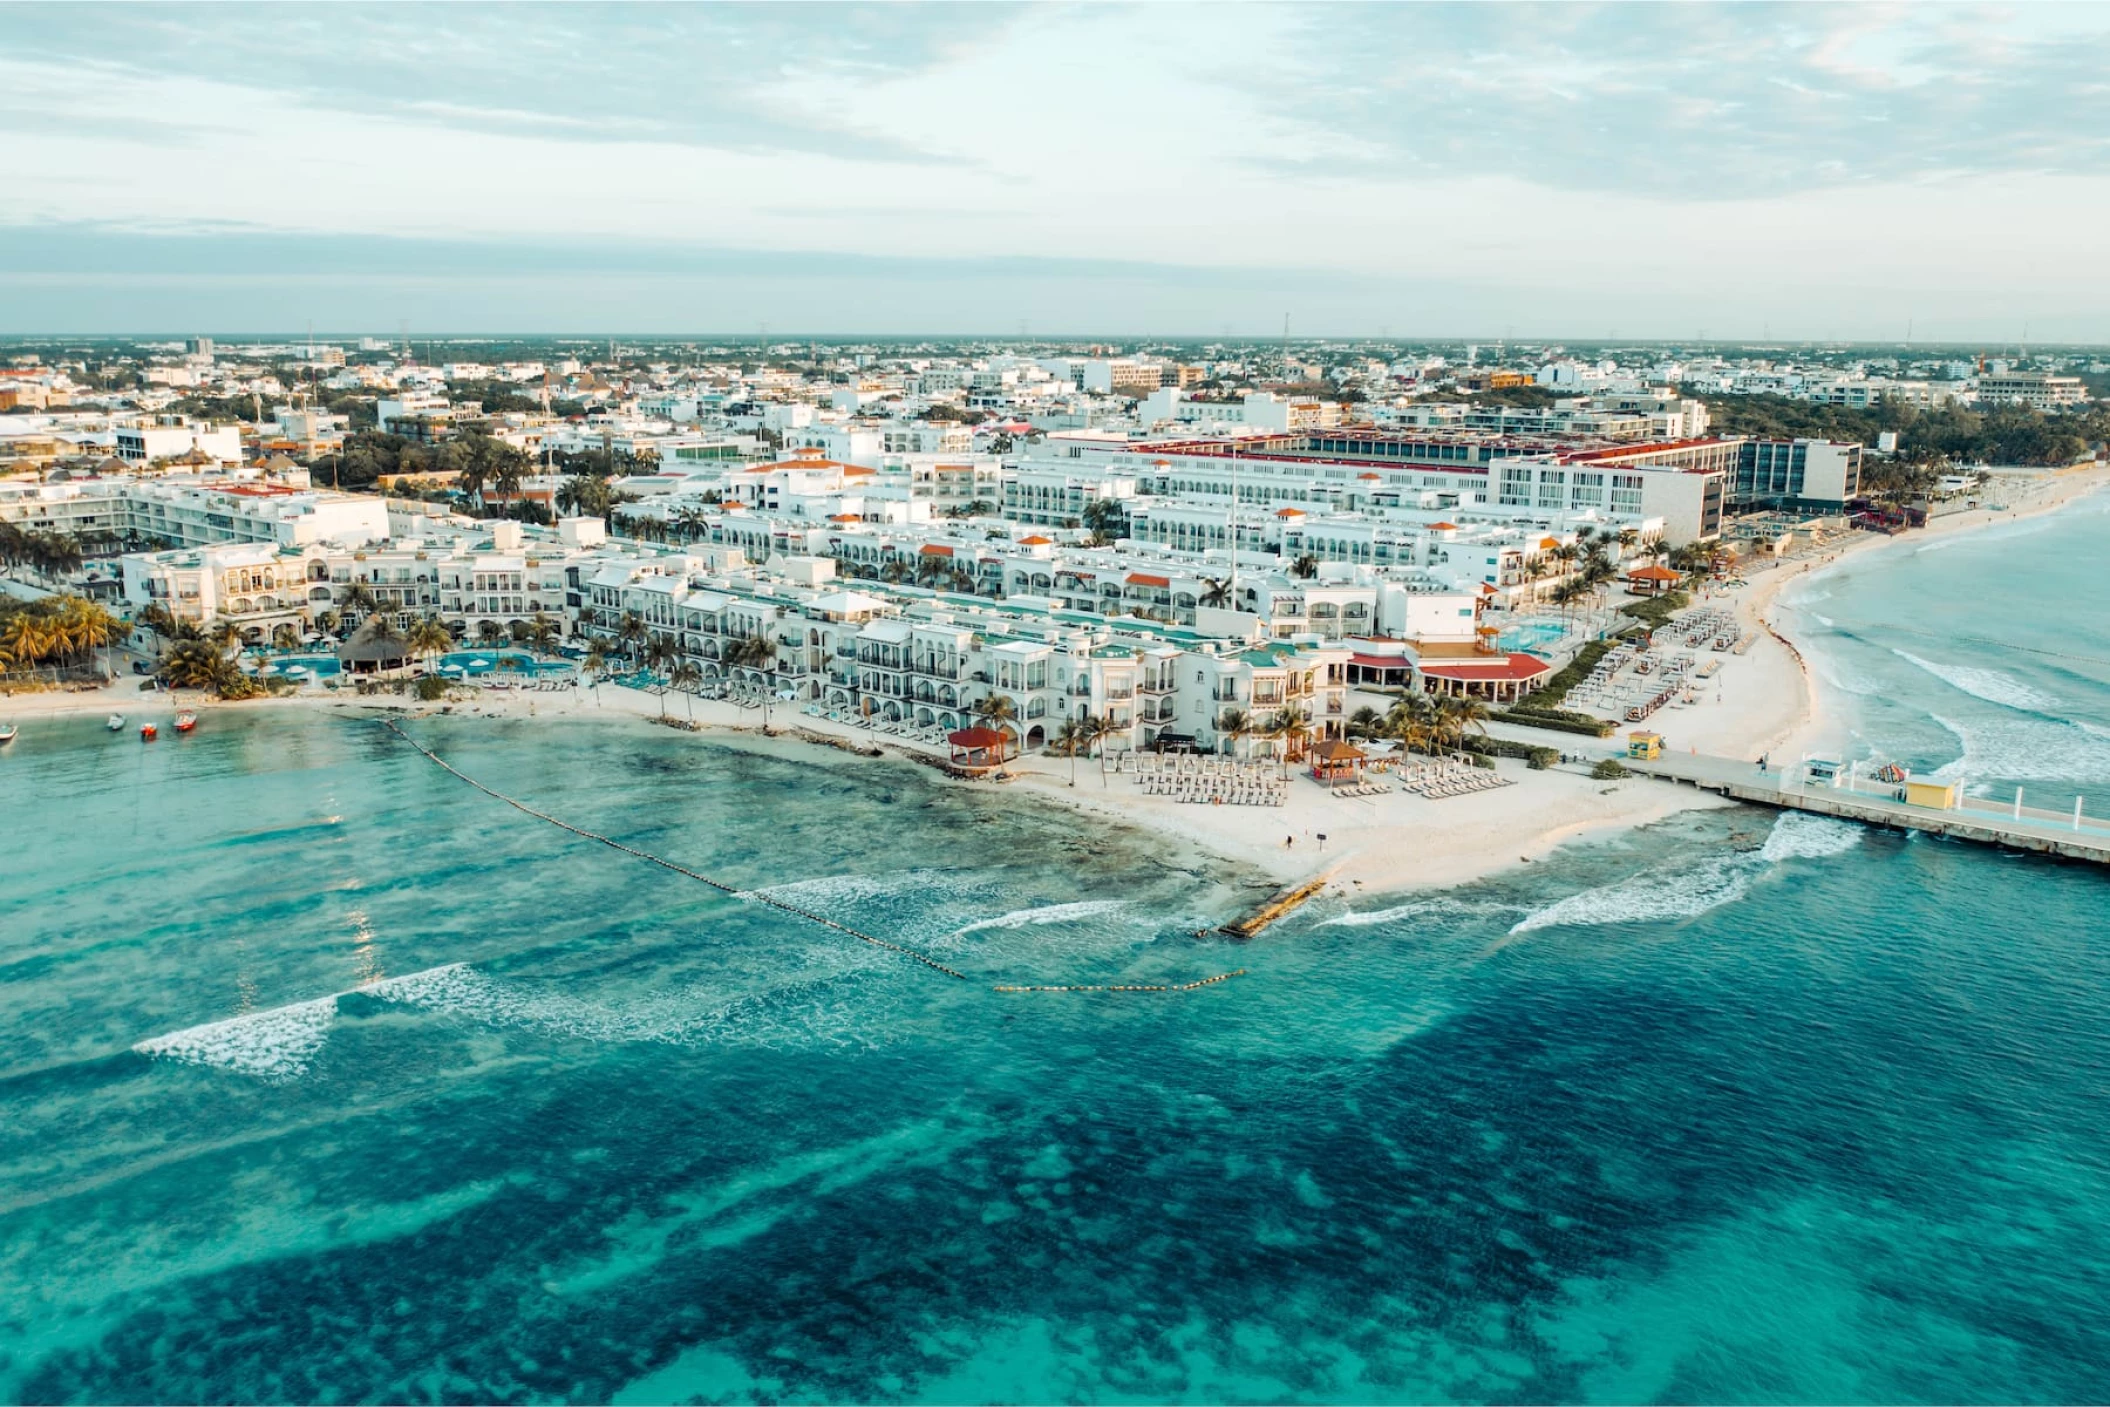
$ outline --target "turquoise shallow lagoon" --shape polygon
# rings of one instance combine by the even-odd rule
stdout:
[[[0,891],[0,1399],[23,1401],[1481,1400],[2057,1402],[2110,1397],[2110,878],[2088,869],[1751,810],[1698,813],[1456,891],[1317,906],[1242,947],[1192,934],[1251,897],[1222,866],[989,789],[950,788],[910,765],[730,746],[641,726],[437,720],[413,728],[461,768],[583,825],[934,953],[978,980],[964,983],[532,822],[449,778],[373,723],[215,710],[195,737],[144,747],[89,720],[30,728],[0,764],[9,864]],[[1179,997],[996,996],[992,981],[1186,981],[1237,965],[1250,976]]]

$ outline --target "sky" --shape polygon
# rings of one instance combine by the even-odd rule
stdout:
[[[2110,281],[2100,273],[2110,199],[2110,5],[824,5],[338,5],[0,5],[0,333],[551,332],[1258,336],[1485,337],[2110,342]]]

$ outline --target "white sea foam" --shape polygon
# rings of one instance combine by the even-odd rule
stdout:
[[[1005,930],[1074,922],[1081,919],[1113,913],[1128,907],[1128,900],[1086,900],[1015,910],[999,916],[970,923],[954,930],[954,936],[989,930]]]
[[[1862,828],[1854,823],[1789,811],[1780,816],[1761,849],[1726,855],[1714,855],[1692,862],[1646,871],[1610,885],[1586,890],[1526,916],[1509,930],[1512,935],[1562,925],[1584,926],[1644,922],[1697,916],[1744,897],[1754,877],[1787,859],[1821,859],[1845,853],[1860,843]]]
[[[1759,855],[1767,862],[1776,863],[1787,858],[1823,858],[1846,853],[1861,844],[1865,828],[1857,823],[1801,812],[1786,812],[1779,817]]]
[[[1451,923],[1500,915],[1527,912],[1524,906],[1489,900],[1469,900],[1440,895],[1412,901],[1380,910],[1343,913],[1324,920],[1318,927],[1358,927],[1412,922]]]
[[[1753,867],[1744,857],[1715,857],[1675,871],[1650,871],[1610,885],[1580,892],[1523,918],[1509,932],[1522,933],[1548,927],[1568,925],[1581,926],[1641,922],[1696,916],[1744,896]]]
[[[728,998],[722,991],[691,988],[615,1002],[583,997],[543,982],[498,978],[463,965],[454,965],[380,983],[362,991],[377,998],[492,1027],[521,1030],[596,1043],[792,1045],[869,1043],[862,1022],[836,984],[856,969],[838,966],[833,972],[779,982],[762,990]],[[877,966],[876,956],[859,967]]]
[[[823,913],[858,905],[906,897],[964,897],[985,892],[990,886],[986,879],[951,871],[931,869],[916,869],[872,875],[853,874],[815,877],[741,892],[743,898],[762,897]]]
[[[1937,663],[1902,650],[1895,650],[1896,655],[1961,691],[1985,701],[2024,711],[2041,711],[2056,704],[2055,700],[2012,676],[1997,670]]]
[[[1991,779],[2025,782],[2036,781],[2085,786],[2110,783],[2110,734],[2090,724],[2033,717],[2006,716],[1964,722],[1936,714],[1931,717],[1958,739],[1962,754],[1936,771],[1936,779],[1976,782]]]
[[[132,1049],[145,1055],[232,1071],[277,1083],[293,1080],[304,1074],[327,1041],[336,1012],[335,995],[191,1027],[135,1044]]]

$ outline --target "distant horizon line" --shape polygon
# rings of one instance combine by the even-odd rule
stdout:
[[[1663,338],[1540,334],[1435,334],[1412,336],[1334,334],[1226,336],[1222,334],[1136,333],[1036,333],[918,332],[859,333],[800,331],[740,333],[550,332],[512,333],[455,331],[385,338],[390,344],[632,340],[651,343],[698,342],[761,346],[804,341],[833,344],[865,342],[978,342],[1024,346],[1049,343],[1112,342],[1307,348],[1333,343],[1409,346],[1453,343],[1483,347],[1536,346],[1551,343],[1596,347],[1783,347],[1880,348],[1914,351],[2010,352],[2031,355],[2054,351],[2110,349],[2110,341],[1995,342],[1988,340],[1918,342],[1875,338],[1761,337]],[[73,340],[86,342],[171,341],[202,338],[293,344],[305,341],[334,342],[381,337],[373,331],[154,331],[86,332],[51,331],[0,333],[0,343]]]

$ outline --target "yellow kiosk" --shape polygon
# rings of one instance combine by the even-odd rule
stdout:
[[[1657,732],[1636,730],[1628,732],[1627,757],[1634,760],[1656,760],[1660,758],[1664,739]]]

